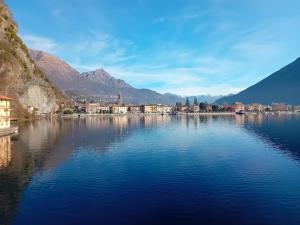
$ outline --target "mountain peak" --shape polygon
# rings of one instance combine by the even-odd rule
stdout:
[[[291,104],[300,104],[300,69],[300,58],[297,58],[296,60],[274,73],[252,86],[241,92],[235,95],[230,96],[222,98],[217,101],[219,103],[225,103],[223,102],[231,103],[236,101],[246,103],[254,103],[271,104],[275,102]]]
[[[131,86],[124,81],[123,80],[114,78],[113,76],[103,69],[101,68],[96,70],[88,72],[85,72],[81,74],[83,76],[94,82],[105,85],[110,87],[119,88],[130,88]]]

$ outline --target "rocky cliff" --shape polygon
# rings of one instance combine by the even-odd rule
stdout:
[[[13,20],[10,11],[2,0],[0,0],[0,93],[8,96],[12,98],[12,115],[22,117],[27,116],[28,108],[34,109],[38,113],[47,113],[55,111],[60,103],[66,103],[67,100],[62,93],[52,86],[52,85],[31,59],[28,50],[18,35],[18,29],[16,24]]]

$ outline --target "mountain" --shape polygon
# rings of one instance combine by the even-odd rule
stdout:
[[[132,88],[131,86],[124,81],[119,79],[116,79],[103,69],[99,69],[94,71],[82,73],[81,75],[94,82],[109,86],[109,87],[122,88]]]
[[[101,87],[96,83],[85,78],[81,76],[79,72],[74,69],[66,63],[52,55],[43,52],[30,49],[29,51],[31,59],[35,62],[39,69],[43,71],[51,82],[60,89],[64,91],[72,91],[76,92],[83,94],[87,92],[90,96],[99,93],[99,89],[103,89],[105,87]]]
[[[247,104],[254,103],[271,104],[275,102],[280,103],[285,103],[289,104],[300,105],[300,58],[295,60],[295,61],[269,76],[256,84],[237,94],[219,99],[217,102],[221,104],[225,102],[230,103],[237,102],[242,102]]]
[[[214,96],[210,95],[199,95],[197,96],[196,96],[199,102],[206,102],[210,104],[213,103],[219,99],[226,96],[221,95]]]
[[[174,104],[178,101],[185,101],[181,96],[170,94],[161,94],[148,89],[138,89],[133,87],[122,80],[115,78],[103,69],[100,69],[93,71],[81,73],[81,74],[66,63],[54,56],[44,52],[30,49],[31,58],[55,85],[73,99],[77,100],[81,99],[91,101],[96,101],[113,102],[117,101],[118,94],[121,94],[124,103],[133,103],[140,104],[153,103]]]
[[[57,109],[58,109],[59,104],[68,102],[62,93],[52,86],[52,85],[31,59],[27,48],[17,34],[18,30],[16,23],[13,21],[12,16],[9,10],[2,0],[0,0],[0,81],[0,94],[6,95],[12,99],[11,105],[12,109],[12,115],[15,116],[22,117],[29,116],[27,110],[29,106],[35,108],[35,111],[42,113],[48,113]]]

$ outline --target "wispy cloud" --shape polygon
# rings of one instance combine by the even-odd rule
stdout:
[[[242,42],[238,43],[233,46],[233,50],[235,50],[239,52],[241,54],[247,57],[266,57],[271,56],[273,57],[279,54],[280,52],[280,46],[279,48],[278,44],[272,43],[263,43],[253,42],[249,41],[251,42]]]
[[[85,71],[103,68],[116,77],[122,79],[139,88],[150,88],[160,92],[171,92],[182,95],[211,94],[224,94],[235,93],[257,82],[286,63],[299,53],[299,32],[296,28],[299,22],[299,16],[280,18],[281,14],[275,17],[273,10],[263,10],[268,5],[260,6],[262,1],[256,0],[250,2],[232,3],[222,0],[215,0],[174,5],[168,9],[158,10],[149,1],[139,0],[138,7],[133,8],[137,14],[122,16],[116,12],[114,7],[105,10],[103,5],[99,6],[99,10],[104,10],[101,18],[95,19],[97,14],[93,10],[94,5],[89,6],[89,12],[95,13],[93,17],[89,15],[82,15],[82,23],[86,26],[81,26],[78,33],[65,42],[65,38],[53,40],[42,36],[28,35],[23,35],[23,39],[29,47],[55,53],[80,71]],[[59,7],[51,12],[54,17],[62,17],[62,12]],[[105,21],[107,26],[100,26],[98,21]],[[250,14],[256,14],[253,18],[249,19]],[[256,9],[260,12],[253,10],[249,14],[249,9]],[[141,17],[139,13],[145,13],[145,17]],[[267,17],[263,15],[269,13]],[[138,20],[134,17],[138,15]]]
[[[164,17],[157,17],[153,19],[153,24],[161,23],[165,21],[167,19]]]
[[[49,38],[40,36],[30,35],[21,35],[22,38],[26,45],[30,48],[44,51],[50,53],[56,53],[58,46],[58,44],[53,40]]]
[[[62,9],[57,8],[57,9],[52,10],[52,12],[51,12],[54,17],[57,18],[61,16],[62,14]]]

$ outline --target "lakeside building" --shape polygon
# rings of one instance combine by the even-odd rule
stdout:
[[[128,111],[128,106],[124,105],[112,105],[114,106],[110,106],[110,112],[113,114],[126,114]]]
[[[0,129],[10,128],[10,103],[11,99],[5,96],[1,95],[0,96]]]
[[[172,106],[159,104],[151,104],[147,105],[142,105],[140,108],[141,112],[145,114],[153,114],[157,113],[164,114],[171,113],[172,111]]]
[[[288,111],[289,109],[287,105],[282,103],[273,103],[272,106],[272,111],[276,112],[283,111]]]
[[[190,106],[189,107],[189,112],[196,113],[200,112],[200,108],[198,104],[197,105],[195,104]]]
[[[247,105],[245,107],[245,111],[252,112],[260,112],[264,111],[265,107],[265,106],[262,105],[257,103],[253,103],[255,104]]]
[[[212,106],[213,105],[207,104],[205,106],[205,112],[212,112],[213,111]]]
[[[136,114],[141,112],[141,110],[140,106],[132,105],[130,105],[128,109],[130,113],[135,113]]]
[[[142,113],[146,114],[157,113],[157,105],[142,105],[141,108]]]
[[[157,105],[157,113],[165,114],[166,113],[170,113],[172,111],[172,107],[167,105]]]
[[[110,107],[106,105],[101,105],[98,103],[93,103],[91,104],[87,104],[86,107],[86,113],[91,114],[99,114],[103,113],[103,114],[111,112],[110,111]]]
[[[176,111],[179,112],[187,112],[188,110],[188,106],[184,105],[180,105],[182,104],[176,106]]]
[[[245,105],[244,104],[239,102],[235,102],[235,103],[231,105],[233,106],[231,106],[235,113],[236,112],[245,111]]]
[[[88,104],[79,103],[75,105],[74,108],[75,112],[80,113],[87,113],[87,106]]]

